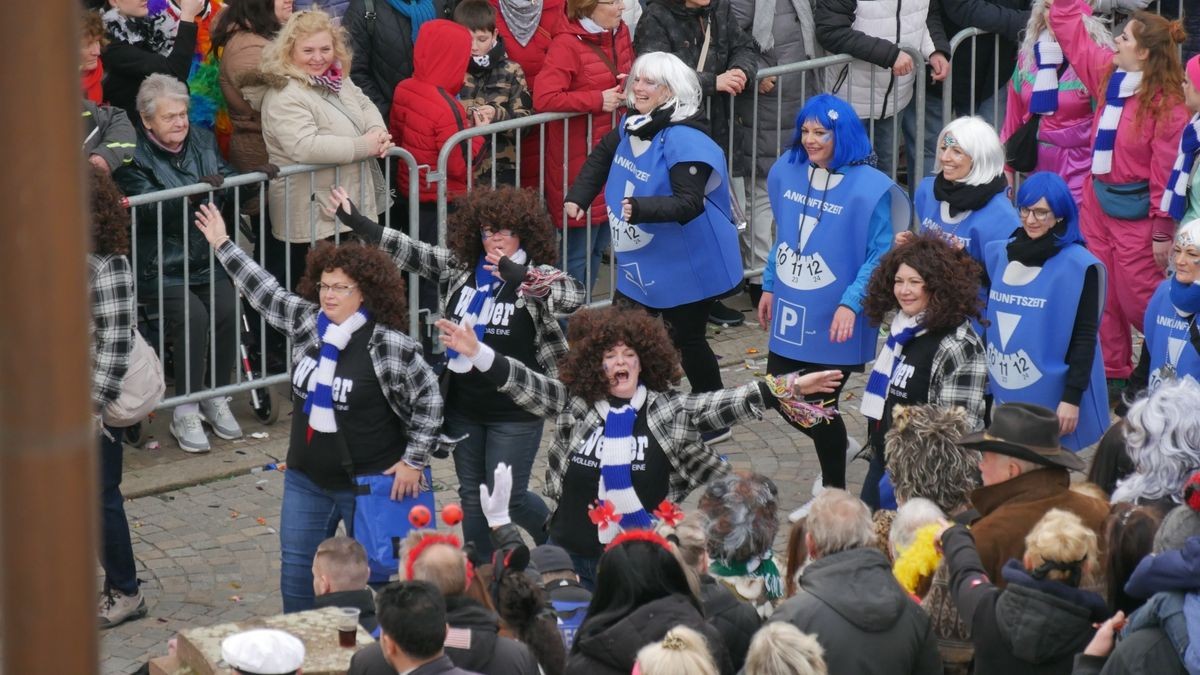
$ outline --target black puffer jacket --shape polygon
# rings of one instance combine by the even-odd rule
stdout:
[[[131,120],[137,119],[136,96],[141,84],[149,75],[159,73],[166,74],[186,83],[190,71],[197,40],[197,25],[193,22],[180,22],[171,52],[165,56],[153,51],[143,42],[132,44],[114,39],[103,49],[102,58],[105,70],[104,94],[110,104],[125,111]]]
[[[761,625],[761,620],[755,608],[748,603],[741,600],[723,584],[709,575],[704,575],[701,579],[701,601],[706,619],[720,634],[728,651],[735,671],[740,671],[744,664],[751,640]]]
[[[703,634],[722,675],[731,675],[735,672],[721,637],[713,626],[709,625],[689,599],[682,595],[671,595],[648,603],[598,633],[580,634],[575,642],[567,664],[566,675],[628,675],[634,666],[637,653],[642,647],[661,640],[670,629],[682,624]]]
[[[716,76],[736,67],[746,73],[747,81],[743,96],[751,99],[758,67],[758,49],[749,33],[740,29],[729,0],[714,0],[706,7],[686,8],[683,0],[650,0],[635,32],[634,47],[636,56],[657,50],[673,54],[693,68],[697,67],[704,42],[705,26],[710,25],[710,43],[703,70],[698,75],[704,98],[700,109],[705,111],[708,99],[712,99],[711,127],[714,140],[729,156],[730,152],[729,128],[730,112],[728,94],[716,90]],[[745,130],[738,127],[735,132],[733,149],[737,149],[747,140]],[[734,175],[742,175],[740,164],[744,162],[739,153],[734,153]]]
[[[139,118],[135,122],[138,138],[133,162],[114,172],[115,180],[127,197],[199,183],[201,177],[216,175],[227,177],[234,175],[237,171],[222,158],[212,132],[193,125],[179,153],[171,153],[149,138]],[[208,283],[210,267],[210,248],[203,235],[194,225],[195,214],[202,196],[206,202],[208,197],[202,195],[189,200],[186,219],[181,206],[182,200],[176,199],[163,202],[161,236],[163,286]],[[157,293],[157,276],[159,272],[159,248],[158,207],[152,204],[136,207],[136,272],[141,293]],[[217,190],[213,195],[214,203],[221,209],[232,196],[232,190]],[[225,272],[220,264],[214,264],[217,278],[225,278]],[[240,193],[245,200],[258,191],[245,189]],[[187,261],[187,276],[185,280],[185,256]]]
[[[487,675],[538,675],[539,667],[535,658],[526,646],[512,639],[498,635],[498,616],[476,601],[463,596],[446,597],[446,621],[450,628],[446,640],[446,653],[458,668]]]
[[[1085,648],[1095,633],[1093,623],[1103,621],[1108,614],[1105,602],[1099,595],[1057,582],[1036,580],[1014,559],[1001,570],[1008,586],[1001,591],[987,578],[970,533],[964,526],[955,526],[942,535],[946,562],[950,572],[950,591],[975,645],[975,675],[1003,675],[1009,673],[1028,673],[1032,675],[1066,675],[1071,673],[1074,656]]]
[[[974,27],[991,34],[979,36],[975,47],[973,63],[971,40],[963,41],[951,61],[953,69],[953,100],[956,108],[969,106],[973,89],[976,105],[990,97],[1008,83],[1013,71],[1018,45],[1029,19],[1032,2],[1028,0],[941,0],[938,7],[941,12],[946,35],[951,37],[965,28]],[[942,86],[930,88],[930,93],[937,95]],[[999,43],[999,59],[995,59],[997,39]],[[929,11],[935,11],[932,2]]]
[[[365,0],[349,0],[342,22],[347,32],[353,55],[350,75],[353,82],[376,104],[385,122],[389,117],[394,90],[399,82],[413,75],[413,61],[414,43],[409,19],[391,6],[387,0],[372,0],[375,16],[373,21],[366,19]],[[450,19],[457,0],[432,0],[436,18]]]
[[[908,595],[894,578],[888,559],[876,548],[856,548],[824,556],[809,564],[800,579],[800,592],[780,605],[771,617],[771,621],[788,621],[805,633],[814,635],[825,650],[824,656],[830,673],[853,673],[860,675],[941,675],[942,667],[929,617]]]

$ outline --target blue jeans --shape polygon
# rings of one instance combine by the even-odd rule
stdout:
[[[550,511],[540,496],[527,489],[532,467],[543,433],[543,420],[482,424],[472,421],[459,411],[447,410],[445,417],[446,432],[455,437],[466,434],[467,438],[458,443],[454,451],[455,470],[459,483],[459,495],[464,514],[463,533],[466,541],[473,545],[476,553],[490,560],[493,549],[490,538],[490,530],[481,508],[479,485],[486,483],[492,490],[494,470],[501,461],[513,468],[513,482],[508,511],[513,522],[528,532],[536,544],[543,544],[547,539],[546,525]]]
[[[314,609],[314,596],[312,566],[316,551],[322,541],[336,534],[338,522],[343,522],[348,535],[352,535],[355,501],[352,490],[328,490],[320,487],[300,470],[290,469],[284,473],[284,492],[281,510],[280,538],[281,554],[280,586],[285,614]]]
[[[590,291],[597,277],[602,253],[608,246],[611,238],[608,224],[591,225],[590,232],[587,227],[567,228],[565,237],[567,242],[566,263],[566,270],[569,275],[582,283]],[[588,280],[589,262],[591,276]]]
[[[120,488],[123,466],[123,428],[105,427],[111,439],[102,434],[100,438],[101,457],[100,466],[102,524],[101,532],[102,540],[101,563],[106,575],[105,586],[126,595],[135,595],[139,588],[127,517],[123,504],[124,500]]]

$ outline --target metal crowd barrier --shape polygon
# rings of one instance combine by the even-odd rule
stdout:
[[[191,278],[189,232],[193,225],[194,203],[200,200],[212,202],[219,191],[227,193],[229,235],[244,247],[253,241],[256,261],[266,268],[266,242],[273,236],[267,227],[268,176],[255,172],[230,177],[218,188],[202,183],[128,197],[132,220],[131,257],[141,319],[151,328],[149,341],[162,358],[167,354],[163,262],[163,218],[167,209],[178,208],[183,222],[184,280]],[[267,335],[272,330],[261,318],[254,330],[258,344],[256,374],[252,380],[246,377],[241,365],[243,342],[242,319],[243,307],[238,294],[234,303],[235,344],[229,346],[234,356],[232,384],[212,388],[191,381],[191,330],[184,330],[184,345],[171,345],[172,359],[184,359],[185,382],[174,382],[178,393],[163,400],[159,409],[247,391],[288,381],[288,372],[268,373]],[[282,169],[277,179],[284,181],[285,201],[301,200],[309,204],[309,244],[286,244],[284,265],[286,284],[291,290],[303,270],[292,270],[290,246],[309,246],[316,241],[317,204],[313,199],[316,171],[334,169],[334,184],[340,184],[341,167],[310,165],[293,165]],[[192,292],[183,294],[183,316],[189,322],[194,294],[207,301],[209,350],[207,374],[210,383],[223,379],[218,373],[216,334],[216,290],[213,282],[220,265],[211,250],[208,255],[208,282],[187,285]],[[389,191],[393,185],[393,161],[403,161],[409,167],[408,205],[409,234],[417,238],[417,166],[412,154],[401,148],[392,148],[382,175]],[[157,282],[153,289],[137,288],[142,270],[138,269],[139,229],[155,228],[158,261]],[[407,286],[410,334],[417,335],[421,326],[418,310],[416,273],[409,273]],[[245,202],[255,197],[260,201],[257,216],[243,216]],[[284,358],[289,372],[291,367],[291,342],[288,338]],[[291,231],[290,210],[282,214],[284,231]],[[361,180],[359,194],[351,196],[361,204],[366,196]],[[391,209],[384,209],[384,224],[390,227]],[[372,158],[359,163],[360,171],[367,171]]]
[[[707,104],[728,103],[731,122],[727,138],[717,140],[726,152],[732,179],[744,181],[744,191],[734,196],[743,205],[747,223],[743,235],[753,244],[755,235],[769,235],[774,224],[768,210],[753,207],[766,183],[758,164],[762,158],[777,159],[787,150],[794,132],[797,109],[783,109],[784,93],[801,88],[800,106],[810,93],[825,91],[830,71],[846,67],[855,60],[847,55],[833,55],[761,69],[740,97],[714,97]],[[538,113],[526,117],[465,129],[453,135],[441,148],[436,166],[418,166],[414,157],[404,149],[392,149],[384,173],[385,182],[392,187],[393,161],[403,161],[408,169],[407,203],[408,231],[411,237],[419,238],[419,180],[436,185],[438,242],[444,245],[450,200],[447,167],[460,144],[482,136],[493,139],[491,154],[476,158],[468,151],[468,186],[474,186],[477,160],[491,164],[491,185],[497,185],[498,163],[494,141],[502,134],[512,134],[516,151],[515,184],[533,186],[545,195],[546,162],[563,160],[570,155],[569,125],[585,123],[590,139],[594,121],[593,115],[574,113]],[[160,266],[163,242],[161,225],[166,209],[179,208],[186,222],[190,219],[192,199],[212,199],[217,191],[230,191],[232,202],[231,236],[236,236],[243,209],[243,191],[254,191],[261,202],[255,225],[256,256],[261,265],[266,263],[265,244],[272,235],[267,226],[267,175],[251,173],[229,178],[219,189],[203,183],[132,197],[134,248],[132,257],[136,265],[138,228],[157,227]],[[259,345],[258,377],[249,382],[237,368],[232,384],[208,389],[200,383],[175,383],[180,393],[163,401],[162,408],[285,382],[289,376],[267,372],[267,326],[261,320],[255,331]],[[316,204],[311,200],[317,171],[333,168],[336,176],[341,168],[298,164],[282,169],[277,180],[284,180],[286,201],[305,200],[309,203],[310,244],[316,237]],[[924,149],[926,134],[927,98],[925,70],[926,61],[920,53],[906,49],[914,64],[912,100],[916,116],[914,148]],[[592,270],[589,259],[585,275],[589,305],[609,303],[615,286],[611,263]],[[901,115],[895,114],[867,123],[873,142],[883,125],[891,125],[891,144],[885,150],[890,158],[893,178],[900,178]],[[163,355],[166,345],[163,317],[163,274],[157,270],[157,288],[140,296],[159,322],[158,340],[151,340]],[[416,337],[429,328],[435,315],[420,319],[416,274],[408,274],[409,333]],[[563,158],[547,157],[546,132],[550,124],[565,125]],[[917,151],[904,180],[912,189],[929,168],[924,151]],[[760,143],[760,114],[774,106],[775,128],[763,136],[774,142]],[[735,152],[751,158],[741,177],[733,175]],[[535,137],[539,160],[529,167],[522,156]],[[847,99],[854,97],[854,83],[848,78],[837,94]],[[767,78],[774,78],[774,89],[768,94],[759,94],[759,85]],[[753,264],[743,271],[747,279],[762,274],[762,264]],[[956,47],[979,32],[968,30],[955,36],[953,43]],[[190,339],[176,351],[177,358],[190,359]],[[750,152],[740,145],[737,129],[749,134]],[[292,270],[288,255],[284,276],[291,282],[300,272]],[[873,86],[867,98],[872,107],[883,93]],[[213,381],[218,380],[215,360],[210,359],[207,376]],[[204,288],[211,307],[215,294],[211,280]],[[209,253],[209,275],[220,266]],[[562,267],[567,257],[567,239],[562,237]],[[209,314],[209,335],[216,333],[215,317]],[[383,224],[391,226],[391,209],[384,211]],[[602,291],[592,294],[591,287],[604,278]],[[242,306],[235,304],[235,320],[240,326]],[[284,213],[283,230],[290,230],[290,213]],[[888,69],[878,69],[880,81],[887,81]],[[562,225],[566,214],[551,214]],[[589,236],[593,227],[607,227],[607,223],[586,226]],[[572,177],[564,175],[564,195]],[[238,334],[235,352],[243,346],[239,330]],[[192,299],[185,295],[185,316]],[[536,169],[536,179],[525,174]],[[290,348],[285,357],[290,368]]]

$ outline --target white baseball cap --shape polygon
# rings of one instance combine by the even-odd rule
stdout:
[[[221,645],[222,658],[230,667],[243,672],[258,675],[283,675],[295,672],[302,666],[305,656],[305,649],[302,641],[290,634],[283,631],[270,629],[256,629],[235,634],[225,639]]]

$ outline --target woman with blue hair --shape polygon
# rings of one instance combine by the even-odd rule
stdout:
[[[871,143],[854,109],[842,99],[824,93],[810,99],[800,111],[790,151],[776,162],[767,176],[768,193],[777,225],[776,242],[763,273],[763,294],[758,306],[759,324],[770,331],[767,371],[772,375],[794,372],[805,373],[832,369],[859,372],[874,357],[877,333],[869,328],[862,304],[869,278],[891,245],[894,228],[905,229],[911,221],[911,207],[904,192],[887,176],[871,166],[873,158]],[[822,481],[825,486],[844,488],[847,434],[844,422],[837,415],[808,427],[795,426],[813,440],[822,469]],[[837,408],[841,387],[833,393],[831,407]]]
[[[986,336],[989,379],[995,405],[1014,402],[1032,403],[1057,411],[1062,444],[1075,452],[1097,442],[1109,425],[1110,418],[1102,356],[1098,341],[1099,322],[1103,311],[1104,266],[1087,250],[1079,226],[1078,208],[1066,182],[1055,173],[1038,172],[1029,176],[1019,189],[1017,202],[1022,225],[1009,240],[992,242],[985,249],[986,269],[991,282],[986,315],[990,323]]]

